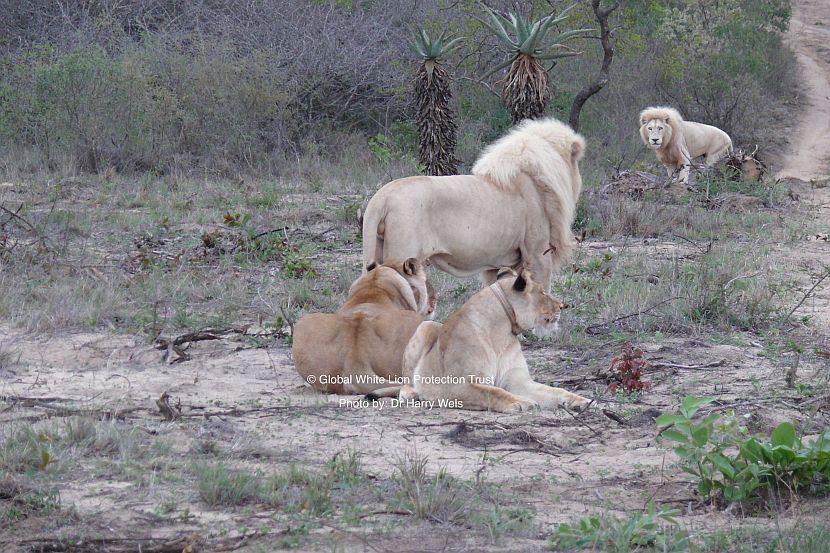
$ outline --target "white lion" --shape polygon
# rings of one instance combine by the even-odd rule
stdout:
[[[549,290],[551,270],[568,258],[573,246],[572,224],[582,184],[578,163],[584,154],[585,140],[568,126],[554,119],[524,121],[505,136],[487,148],[474,166],[472,175],[408,177],[387,183],[369,200],[363,220],[363,267],[389,259],[426,258],[436,267],[458,277],[480,273],[485,284],[494,282],[498,269],[505,266],[519,268],[524,262]]]
[[[666,169],[670,178],[677,173],[681,182],[688,183],[691,161],[700,156],[705,156],[705,165],[710,166],[732,149],[732,141],[727,133],[713,126],[684,120],[678,111],[669,107],[650,107],[640,112],[640,136],[647,147],[655,151],[656,156]]]

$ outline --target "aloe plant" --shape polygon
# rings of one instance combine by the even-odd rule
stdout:
[[[576,29],[567,31],[550,38],[549,34],[558,24],[567,20],[576,3],[557,14],[552,14],[537,20],[527,18],[517,12],[509,11],[506,16],[483,4],[487,19],[476,18],[497,37],[510,55],[509,59],[498,65],[481,78],[485,78],[509,66],[509,71],[503,80],[502,101],[510,109],[512,121],[516,123],[527,118],[537,118],[544,114],[548,100],[548,74],[543,62],[582,54],[566,45],[567,41],[584,36],[596,29]]]
[[[419,159],[425,173],[429,175],[451,175],[457,173],[458,161],[455,154],[457,128],[451,106],[450,75],[440,61],[461,43],[462,37],[451,38],[443,32],[437,38],[431,38],[424,29],[419,29],[412,45],[414,52],[422,61],[416,73],[415,86],[417,105],[417,114],[416,121],[419,133]]]

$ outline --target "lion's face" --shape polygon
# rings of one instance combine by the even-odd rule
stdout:
[[[532,280],[530,272],[523,269],[516,277],[510,289],[510,302],[514,307],[517,316],[517,320],[522,328],[532,328],[534,334],[540,337],[550,337],[557,333],[559,328],[558,324],[564,304],[559,300],[545,291],[544,286]]]
[[[651,119],[643,122],[640,130],[642,139],[648,148],[656,150],[661,148],[671,140],[672,131],[672,127],[668,124],[668,120],[658,119]]]

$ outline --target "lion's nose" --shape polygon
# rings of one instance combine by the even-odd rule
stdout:
[[[652,143],[656,143],[655,144],[657,143],[659,139],[653,138],[655,139],[651,139]]]

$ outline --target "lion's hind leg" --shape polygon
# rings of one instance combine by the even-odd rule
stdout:
[[[705,165],[709,167],[713,166],[718,161],[725,156],[731,152],[732,148],[731,142],[719,148],[706,153],[704,160]]]

